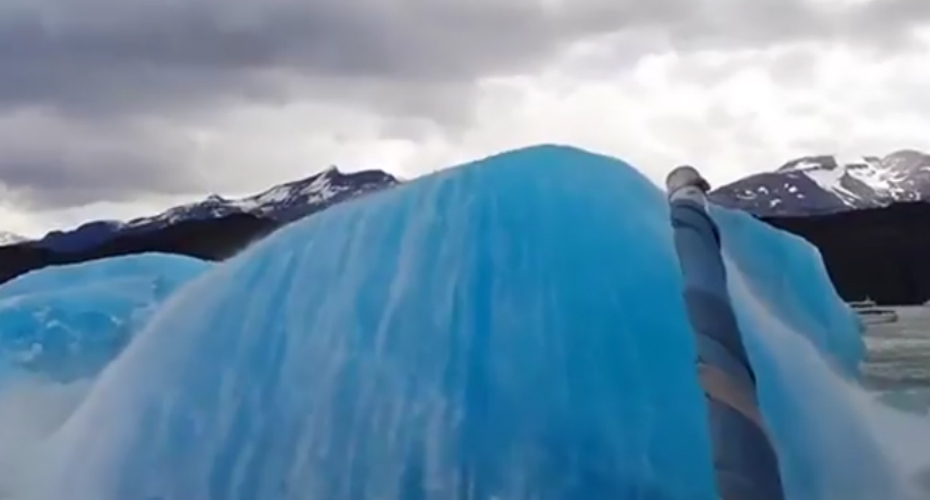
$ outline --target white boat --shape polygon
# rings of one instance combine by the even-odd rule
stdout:
[[[865,325],[870,325],[894,323],[898,321],[898,314],[894,311],[889,309],[867,308],[857,310],[857,314]]]
[[[858,301],[852,301],[848,303],[853,309],[872,308],[877,305],[874,300],[868,298],[864,299],[866,300]]]

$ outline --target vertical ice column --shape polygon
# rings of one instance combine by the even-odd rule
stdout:
[[[706,211],[706,192],[710,187],[696,170],[690,167],[679,167],[669,174],[667,182],[675,244],[684,281],[684,296],[688,315],[696,338],[699,378],[707,399],[709,424],[714,454],[714,464],[719,492],[723,500],[784,500],[784,496],[777,459],[758,407],[755,389],[755,377],[744,346],[727,290],[725,269],[720,253],[720,237],[716,226]]]

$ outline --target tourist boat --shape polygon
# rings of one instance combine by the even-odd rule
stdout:
[[[866,300],[858,301],[852,301],[848,303],[852,308],[856,309],[869,308],[873,308],[877,305],[874,300],[868,298],[864,299]]]
[[[898,321],[898,314],[894,311],[889,309],[869,308],[863,308],[856,311],[862,321],[866,325],[873,325],[894,323]]]

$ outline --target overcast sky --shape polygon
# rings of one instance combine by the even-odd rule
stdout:
[[[545,142],[568,143],[627,159],[656,181],[676,162],[694,162],[717,184],[776,166],[804,154],[882,155],[901,148],[930,148],[930,0],[5,0],[0,3],[0,229],[32,235],[94,217],[125,218],[148,213],[210,193],[245,194],[337,164],[346,171],[380,167],[406,178],[510,148]]]

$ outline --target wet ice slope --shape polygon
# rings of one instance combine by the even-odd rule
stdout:
[[[512,152],[422,178],[401,187],[346,204],[290,226],[190,284],[164,304],[148,326],[97,381],[82,407],[46,445],[39,489],[32,498],[88,500],[181,499],[648,499],[714,499],[703,399],[695,379],[692,337],[685,317],[664,194],[626,163],[574,149],[546,146]],[[758,363],[763,408],[784,461],[785,484],[792,499],[856,498],[904,498],[903,487],[869,420],[858,418],[848,380],[863,352],[856,324],[831,287],[813,250],[803,243],[736,214],[719,211],[736,299],[753,361]]]

